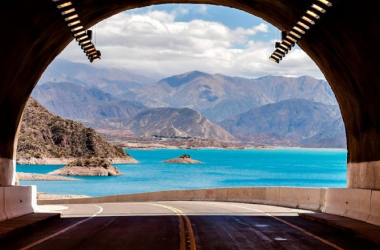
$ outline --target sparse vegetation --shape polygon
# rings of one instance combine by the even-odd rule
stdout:
[[[96,133],[94,129],[85,127],[79,123],[71,120],[66,120],[52,114],[31,97],[24,111],[20,132],[17,151],[17,155],[18,159],[23,158],[89,158],[93,157],[110,158],[130,158],[130,156],[124,152],[122,148],[113,146],[108,143]]]
[[[190,155],[186,154],[181,155],[179,158],[184,159],[190,159],[191,158]]]

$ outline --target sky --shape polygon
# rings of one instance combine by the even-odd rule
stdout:
[[[122,68],[132,72],[156,78],[166,77],[196,70],[214,74],[219,73],[226,75],[253,78],[269,75],[298,76],[307,75],[323,79],[323,75],[313,61],[299,48],[295,48],[278,64],[268,60],[274,49],[274,43],[280,39],[280,34],[279,30],[263,20],[257,17],[242,11],[226,7],[208,5],[174,4],[165,4],[130,10],[119,14],[105,20],[93,27],[96,34],[93,41],[102,54],[102,59],[93,63],[93,66],[103,68]],[[74,41],[57,57],[76,62],[89,63],[78,45]]]

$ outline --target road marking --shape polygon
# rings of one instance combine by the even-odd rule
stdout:
[[[103,208],[97,205],[91,205],[99,208],[99,211],[94,214],[88,218],[87,218],[76,223],[70,226],[55,233],[51,235],[37,241],[31,244],[20,249],[18,250],[25,250],[29,249],[46,241],[61,234],[66,232],[75,227],[93,218],[99,214],[103,212]]]
[[[246,207],[242,206],[229,204],[225,204],[221,203],[221,204],[245,209],[257,212],[262,213],[270,217],[287,225],[304,233],[334,248],[338,250],[342,250],[344,249],[340,247],[310,232],[291,223],[272,215],[266,212],[256,209]]]
[[[179,217],[180,221],[180,229],[181,239],[180,246],[180,250],[186,250],[186,244],[185,229],[183,219],[184,217],[187,226],[190,243],[189,246],[190,246],[190,250],[196,250],[196,247],[194,233],[192,228],[191,223],[187,215],[182,211],[176,208],[170,206],[159,204],[149,204],[152,205],[162,207],[170,210],[174,212]]]

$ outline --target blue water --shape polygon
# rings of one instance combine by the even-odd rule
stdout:
[[[123,174],[122,176],[108,177],[78,177],[82,181],[21,181],[21,185],[36,185],[39,192],[67,194],[83,194],[91,196],[99,196],[156,191],[167,190],[249,186],[288,186],[311,187],[346,187],[346,162],[347,154],[346,150],[308,149],[245,150],[229,150],[209,149],[187,150],[158,149],[156,150],[128,150],[129,154],[140,162],[139,164],[128,164],[116,165]],[[47,173],[64,166],[62,165],[48,166],[40,165],[17,165],[17,172]],[[193,159],[199,160],[205,163],[189,165],[161,163],[162,161],[185,154],[190,154]]]

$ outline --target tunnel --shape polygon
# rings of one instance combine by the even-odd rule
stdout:
[[[378,71],[380,67],[379,53],[380,33],[377,16],[378,4],[375,0],[364,1],[352,0],[331,0],[333,5],[323,17],[298,43],[299,47],[307,53],[320,69],[333,90],[340,107],[346,130],[348,155],[347,160],[347,188],[380,190],[380,117],[377,113],[380,108],[380,75]],[[16,179],[16,153],[18,132],[23,110],[34,87],[47,67],[73,39],[55,3],[49,0],[39,1],[21,1],[4,0],[2,4],[2,12],[0,26],[2,37],[0,44],[1,77],[0,92],[0,187],[14,187]],[[131,0],[83,0],[73,2],[83,24],[86,29],[120,12],[135,8],[168,3],[187,3],[220,5],[238,9],[259,17],[270,23],[282,31],[290,31],[315,1],[309,0],[180,0],[145,0],[141,1]]]

